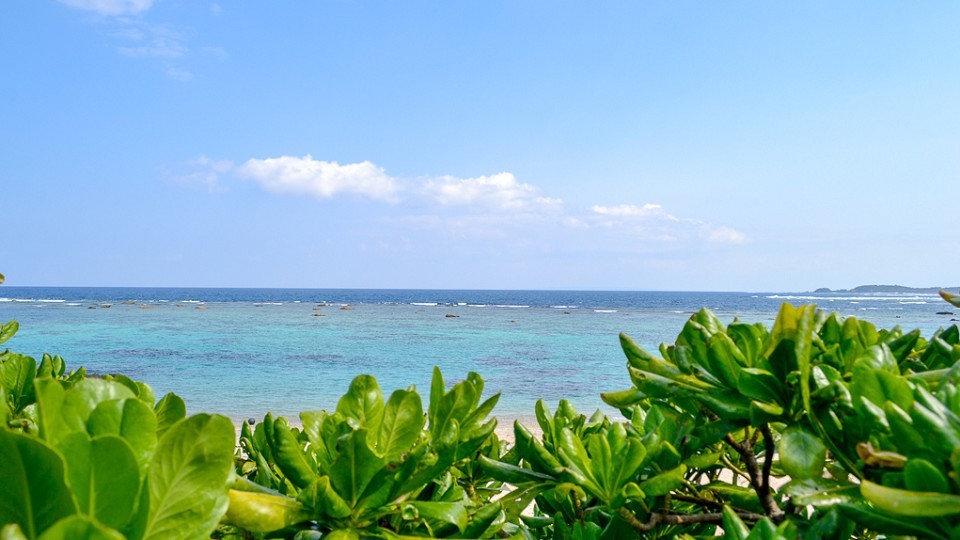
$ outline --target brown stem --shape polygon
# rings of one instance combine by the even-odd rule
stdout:
[[[750,478],[750,482],[758,497],[765,514],[775,521],[783,519],[783,513],[774,500],[769,485],[769,470],[772,465],[773,441],[768,426],[764,425],[761,429],[763,432],[766,454],[762,472],[754,451],[749,439],[742,443],[738,442],[729,434],[725,437],[726,442],[734,448],[743,460]]]
[[[639,521],[634,514],[624,507],[618,508],[618,514],[633,528],[639,531],[645,532],[653,530],[658,525],[679,525],[703,523],[711,523],[718,524],[722,523],[723,517],[723,513],[691,514],[671,514],[653,513],[646,522]],[[736,514],[742,519],[749,522],[757,522],[766,516],[750,512],[745,512],[737,511]]]
[[[719,510],[722,510],[724,505],[719,502],[696,497],[678,494],[674,494],[673,498],[678,501],[691,503],[706,508],[711,508]]]
[[[762,472],[762,485],[766,492],[770,493],[770,477],[773,461],[774,451],[775,453],[773,437],[768,424],[762,424],[764,425],[760,428],[763,434],[765,454]]]

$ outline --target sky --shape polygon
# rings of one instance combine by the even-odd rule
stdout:
[[[199,0],[38,0],[8,4],[0,21],[0,224],[0,268],[8,285],[736,291],[797,291],[874,284],[950,286],[960,281],[960,2],[889,2],[433,1],[210,2]]]

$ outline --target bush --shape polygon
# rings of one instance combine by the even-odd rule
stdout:
[[[483,378],[473,373],[449,388],[436,368],[425,408],[415,388],[394,391],[387,399],[373,376],[357,376],[334,410],[301,412],[297,426],[268,414],[255,428],[244,423],[237,446],[232,423],[222,415],[187,415],[183,401],[171,393],[157,401],[150,387],[121,375],[87,378],[82,368],[68,373],[62,358],[46,355],[40,361],[8,351],[0,354],[0,514],[3,538],[404,538],[408,537],[593,539],[727,536],[740,539],[917,537],[946,539],[960,536],[960,332],[955,325],[924,339],[918,331],[879,330],[868,322],[784,304],[772,328],[736,321],[726,325],[706,309],[691,316],[675,341],[652,355],[621,334],[631,388],[601,395],[625,417],[618,422],[598,412],[588,417],[562,399],[553,412],[541,401],[535,408],[540,437],[516,422],[512,446],[498,440],[492,413],[499,395],[483,399]],[[14,321],[0,327],[0,344],[18,330]]]

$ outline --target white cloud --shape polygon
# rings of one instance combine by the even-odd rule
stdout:
[[[706,239],[711,242],[718,243],[722,243],[741,244],[747,242],[747,237],[742,233],[734,229],[724,226],[715,228],[711,228],[706,231]]]
[[[241,176],[255,180],[265,189],[277,193],[299,195],[310,195],[321,198],[329,198],[342,193],[359,195],[374,199],[396,201],[399,188],[398,182],[386,174],[383,169],[368,161],[344,165],[334,162],[315,160],[309,154],[303,157],[283,156],[277,158],[257,159],[250,159],[237,170]]]
[[[229,56],[229,55],[225,48],[217,46],[205,46],[200,49],[203,53],[207,55],[212,56],[220,60],[226,60]]]
[[[665,212],[661,205],[648,203],[641,206],[624,204],[613,206],[594,205],[591,209],[595,213],[606,216],[615,217],[637,218],[656,217],[661,216],[673,221],[677,221],[677,218]]]
[[[152,5],[155,0],[59,0],[64,4],[79,9],[95,12],[102,15],[110,16],[114,16],[139,13],[148,10]]]
[[[462,179],[449,176],[445,176],[425,181],[423,185],[423,192],[440,205],[462,205],[481,206],[489,209],[509,211],[557,208],[562,206],[562,200],[541,196],[539,188],[528,184],[520,183],[512,173],[504,172],[493,175]]]
[[[193,78],[193,74],[186,70],[181,69],[173,65],[167,65],[165,71],[168,77],[178,80],[185,81],[191,80]]]
[[[668,243],[697,240],[725,244],[739,244],[747,242],[746,234],[724,225],[716,227],[699,220],[678,217],[668,212],[659,204],[648,203],[641,205],[624,204],[612,206],[595,205],[590,208],[593,213],[588,223],[608,229],[617,229],[630,236],[655,242]]]
[[[202,188],[212,193],[226,192],[227,188],[220,181],[221,177],[234,169],[234,164],[228,160],[214,160],[202,155],[201,156],[188,162],[188,165],[197,170],[184,174],[174,174],[169,176],[177,183],[188,186]]]

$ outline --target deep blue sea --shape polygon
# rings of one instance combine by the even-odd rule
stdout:
[[[782,302],[815,303],[827,310],[867,319],[882,327],[920,328],[925,335],[953,323],[953,307],[931,294],[823,294],[546,291],[119,288],[4,287],[0,288],[0,321],[18,320],[21,331],[4,346],[38,358],[45,352],[63,355],[70,369],[83,365],[94,374],[121,372],[151,384],[159,396],[172,390],[184,398],[190,412],[218,412],[234,418],[260,417],[268,411],[292,417],[302,410],[333,408],[353,377],[365,372],[376,376],[385,392],[414,385],[426,395],[433,366],[440,366],[449,384],[476,370],[486,381],[486,394],[503,392],[495,413],[504,417],[530,416],[537,399],[545,399],[553,408],[561,397],[570,398],[582,411],[605,410],[598,393],[626,388],[630,385],[617,336],[622,330],[653,352],[661,342],[672,342],[691,313],[706,306],[726,321],[772,322]]]

